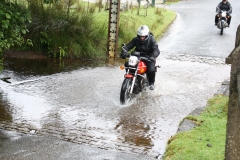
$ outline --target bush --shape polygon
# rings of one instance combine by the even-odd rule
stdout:
[[[59,58],[80,58],[93,57],[97,55],[96,50],[100,45],[103,41],[98,37],[102,37],[106,34],[97,27],[94,21],[94,14],[91,13],[97,8],[93,5],[89,7],[85,8],[82,4],[76,4],[73,10],[69,3],[65,4],[61,0],[59,3],[51,4],[44,4],[41,0],[31,1],[29,0],[28,6],[33,18],[33,23],[28,25],[29,33],[26,37],[32,39],[34,46],[28,49],[39,52],[45,53],[48,57]]]
[[[12,47],[18,45],[16,46],[20,46],[25,42],[23,36],[23,35],[27,33],[26,24],[31,22],[30,15],[25,6],[21,5],[22,4],[13,3],[10,1],[5,1],[0,3],[0,18],[1,22],[0,29],[0,72],[2,69],[2,53]],[[30,43],[32,42],[28,41],[26,41]]]
[[[25,39],[31,39],[30,43],[32,42],[33,46],[25,45],[20,48],[22,50],[44,53],[47,56],[53,58],[80,58],[107,57],[108,41],[108,28],[109,10],[101,11],[104,6],[101,0],[97,3],[90,3],[79,1],[79,3],[73,3],[77,0],[48,0],[44,2],[43,0],[21,0],[28,9],[32,17],[32,22],[26,26],[29,31],[25,36]],[[120,14],[118,41],[118,49],[120,49],[122,43],[128,43],[136,34],[137,28],[143,24],[148,25],[150,29],[154,34],[156,38],[159,38],[170,23],[171,23],[175,16],[174,12],[153,7],[143,8],[142,5],[140,9],[131,5],[131,10],[122,12]]]

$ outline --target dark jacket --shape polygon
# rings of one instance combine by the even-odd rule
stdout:
[[[137,37],[133,38],[127,45],[123,47],[127,50],[125,51],[129,51],[132,50],[135,46],[135,49],[134,50],[141,53],[141,56],[147,55],[151,57],[157,58],[160,54],[160,49],[159,51],[158,45],[156,41],[152,35],[149,35],[149,37],[145,43],[140,43],[139,39]]]
[[[225,5],[223,2],[220,2],[216,8],[217,13],[218,12],[221,10],[227,11],[230,15],[232,12],[232,7],[230,3],[228,1]]]

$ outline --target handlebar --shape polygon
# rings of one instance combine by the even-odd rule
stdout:
[[[219,13],[225,12],[229,14],[229,11],[228,11],[217,9],[216,12]]]
[[[140,57],[140,59],[147,60],[147,61],[151,61],[149,58],[145,57]]]
[[[130,55],[138,57],[141,61],[141,59],[144,60],[152,62],[153,60],[150,59],[150,56],[146,55],[145,56],[141,56],[141,53],[140,52],[134,51],[131,53],[130,53],[124,48],[125,44],[122,45],[122,50],[126,53],[127,53],[125,57],[129,58],[130,56]]]
[[[125,44],[122,44],[122,50],[124,50],[124,52],[129,52],[124,48]]]

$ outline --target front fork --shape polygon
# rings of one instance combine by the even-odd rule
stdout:
[[[130,93],[131,95],[133,91],[133,89],[135,84],[136,76],[134,76],[133,79],[131,88]]]
[[[134,76],[129,77],[132,78],[132,83],[131,87],[130,94],[132,94],[135,83],[137,76],[138,70],[138,66],[137,66],[135,71]],[[127,76],[129,73],[129,68],[128,70],[125,76]],[[131,73],[131,75],[132,75],[132,74]]]

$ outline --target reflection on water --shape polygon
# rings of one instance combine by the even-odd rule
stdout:
[[[107,60],[105,59],[101,59],[95,60],[91,59],[85,60],[66,60],[46,59],[26,59],[8,58],[4,58],[4,69],[0,76],[0,78],[5,76],[9,76],[18,80],[27,79],[30,77],[35,76],[40,76],[49,75],[57,73],[70,71],[73,70],[80,68],[95,67],[106,65]]]
[[[11,113],[9,109],[10,109],[10,107],[7,103],[6,101],[3,101],[3,97],[0,91],[0,121],[7,121],[11,122],[12,121],[12,117]]]
[[[44,100],[41,97],[41,95],[36,95],[37,90],[39,90],[39,86],[42,90],[41,84],[46,84],[40,80],[39,77],[49,76],[58,73],[63,73],[70,72],[74,70],[92,68],[106,66],[112,66],[121,63],[122,59],[118,59],[117,61],[109,60],[108,58],[96,59],[74,60],[70,60],[44,59],[33,59],[13,58],[9,58],[5,57],[4,60],[4,70],[0,74],[0,117],[0,121],[9,120],[13,121],[16,117],[20,118],[19,115],[25,116],[30,116],[34,119],[37,119],[41,112],[45,111],[41,105],[48,106],[48,102],[47,101],[43,103]],[[30,103],[35,107],[26,110],[26,106],[24,109],[20,107]],[[17,109],[10,106],[8,100],[10,97],[12,102],[15,106],[21,106]],[[1,93],[2,90],[7,88],[8,96],[4,96],[4,93]],[[3,80],[9,77],[11,79],[7,79],[10,83]],[[51,86],[57,82],[53,81],[52,80],[52,84],[48,84]],[[32,80],[33,80],[34,85],[30,85]],[[29,89],[31,91],[28,93]]]
[[[116,125],[115,129],[124,137],[125,141],[131,144],[132,143],[137,146],[149,146],[149,147],[153,146],[153,141],[152,143],[150,136],[149,138],[148,133],[150,130],[150,126],[141,122],[139,122],[139,118],[138,118],[134,116],[130,117],[126,116],[122,116],[124,117],[121,117],[120,122]]]
[[[79,60],[67,60],[45,59],[34,59],[12,58],[4,58],[4,69],[0,74],[0,79],[3,81],[0,81],[1,85],[0,86],[0,90],[1,92],[1,87],[5,87],[5,84],[14,84],[14,82],[17,82],[29,79],[35,77],[45,76],[50,75],[57,73],[63,72],[67,72],[81,68],[90,68],[94,67],[103,66],[107,64],[109,60],[103,59],[99,59],[95,60],[91,59]],[[12,116],[10,112],[11,108],[12,107],[8,105],[7,99],[4,99],[2,94],[0,91],[0,121],[11,120],[12,120]],[[34,103],[36,108],[37,103],[35,103],[39,101],[39,99],[35,101],[30,103]],[[13,99],[20,98],[19,95],[15,95],[17,96],[13,96]],[[7,82],[3,80],[10,77]],[[29,103],[31,102],[27,100],[23,102]],[[8,96],[12,95],[10,92]],[[23,89],[26,91],[28,88]],[[27,95],[33,97],[35,96],[29,95]],[[17,93],[20,94],[22,93]],[[17,104],[20,105],[22,104]]]
[[[12,119],[12,123],[5,122],[0,121],[5,127],[14,128],[18,131],[25,133],[29,133],[34,129],[39,135],[50,134],[58,136],[65,140],[77,143],[85,143],[109,149],[126,150],[130,152],[141,153],[156,157],[164,152],[167,141],[177,130],[179,122],[196,107],[205,105],[207,99],[213,95],[217,88],[224,79],[229,76],[230,66],[202,64],[198,63],[174,61],[164,59],[159,61],[162,66],[161,70],[157,72],[155,89],[152,91],[147,91],[134,97],[133,101],[127,105],[120,105],[119,96],[121,86],[124,76],[124,72],[117,67],[110,64],[107,66],[94,68],[90,66],[99,66],[100,62],[90,61],[86,62],[90,67],[86,67],[79,61],[74,61],[66,62],[56,63],[56,61],[46,63],[28,65],[28,70],[23,67],[17,62],[13,64],[10,62],[5,65],[5,76],[17,75],[11,79],[12,83],[10,84],[0,81],[0,89],[3,94],[4,103],[9,103],[10,107],[4,106],[4,118]],[[11,114],[10,118],[6,116],[9,112]],[[17,73],[22,76],[20,79]]]

